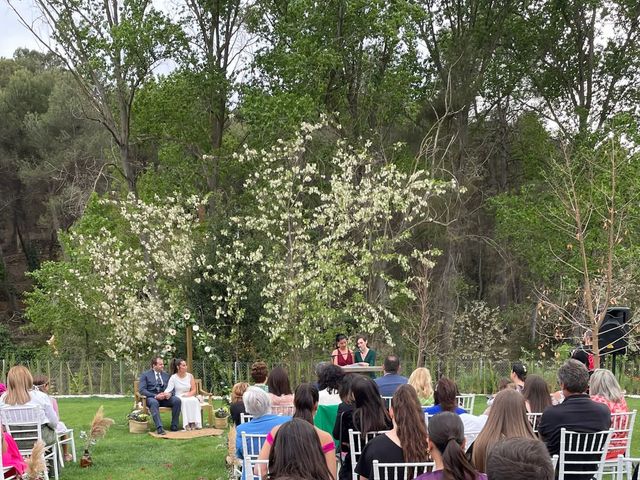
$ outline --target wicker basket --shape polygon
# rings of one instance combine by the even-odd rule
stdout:
[[[220,417],[215,417],[214,420],[214,425],[216,429],[226,429],[228,425],[228,417],[218,418]]]
[[[129,420],[129,429],[130,433],[138,434],[147,433],[148,431],[148,422],[141,422],[130,419]]]

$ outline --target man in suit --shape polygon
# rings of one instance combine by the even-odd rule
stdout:
[[[557,377],[564,396],[564,401],[559,405],[547,407],[542,414],[538,428],[541,438],[545,443],[550,455],[558,454],[560,450],[561,427],[571,431],[585,433],[591,433],[610,429],[611,418],[609,409],[606,405],[592,401],[586,392],[589,382],[589,373],[586,366],[578,360],[569,359],[558,370]],[[582,466],[577,465],[570,467],[574,470],[593,472],[594,465],[586,464]],[[570,478],[575,480],[590,479],[593,473],[582,475],[575,475]]]
[[[139,393],[147,398],[146,402],[157,429],[158,434],[162,435],[166,435],[159,412],[159,407],[168,407],[172,408],[171,431],[178,431],[178,422],[181,410],[181,399],[165,391],[170,377],[164,370],[164,363],[161,357],[154,357],[151,363],[151,369],[142,373],[140,377],[139,386]]]
[[[385,358],[383,365],[383,369],[384,375],[375,379],[375,383],[378,385],[379,391],[381,396],[392,396],[400,385],[409,383],[407,378],[398,374],[400,367],[400,361],[398,355],[390,355]]]

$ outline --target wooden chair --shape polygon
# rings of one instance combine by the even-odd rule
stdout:
[[[411,480],[424,473],[433,471],[435,464],[434,462],[421,462],[399,463],[381,463],[377,460],[373,460],[373,480]]]
[[[569,431],[565,428],[561,428],[560,446],[558,480],[563,480],[573,478],[577,475],[585,476],[590,473],[595,480],[601,480],[607,451],[611,438],[613,430],[603,431],[591,433],[581,433]]]
[[[200,405],[204,424],[204,412],[207,411],[208,425],[212,427],[214,423],[213,418],[213,412],[214,412],[212,399],[213,394],[204,390],[202,386],[202,379],[195,379],[196,387],[196,393],[201,399]],[[134,408],[140,408],[144,413],[148,414],[149,412],[146,402],[147,398],[139,393],[139,380],[134,380]],[[161,413],[166,412],[170,412],[172,408],[166,407],[160,407],[159,410]]]

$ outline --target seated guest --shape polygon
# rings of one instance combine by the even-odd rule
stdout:
[[[541,377],[537,375],[531,375],[526,378],[524,389],[522,393],[525,399],[526,408],[528,413],[542,413],[544,409],[551,405],[551,395],[546,381]]]
[[[242,399],[243,395],[249,386],[249,384],[245,382],[240,382],[233,385],[230,396],[230,414],[234,424],[236,426],[240,425],[241,421],[241,414],[246,412]]]
[[[513,389],[505,389],[497,394],[484,427],[471,447],[472,453],[471,459],[476,469],[482,472],[486,471],[486,464],[487,456],[493,446],[502,439],[516,437],[537,439],[528,420],[524,399],[522,395]]]
[[[241,414],[246,413],[242,397],[244,393],[249,386],[249,384],[245,382],[240,382],[233,385],[230,396],[230,406],[229,408],[231,417],[233,422],[228,433],[228,455],[226,459],[227,463],[231,464],[235,462],[236,427],[241,424]]]
[[[354,364],[354,356],[352,351],[348,347],[347,341],[347,337],[343,334],[336,334],[336,348],[332,352],[331,356],[333,365],[341,366],[345,366]]]
[[[408,379],[398,373],[400,370],[400,361],[398,355],[390,355],[385,358],[383,365],[383,369],[384,375],[375,379],[377,385],[381,396],[392,396],[400,385],[407,384]]]
[[[517,390],[517,386],[512,382],[510,378],[505,378],[500,379],[498,383],[498,387],[497,392],[501,391],[507,388],[511,388]],[[489,410],[494,400],[495,394],[492,395],[487,398],[487,406]],[[488,411],[485,411],[484,415],[488,415]]]
[[[354,428],[352,419],[353,417],[354,399],[352,391],[352,383],[361,376],[357,374],[346,374],[344,377],[340,387],[339,394],[342,402],[339,404],[333,431],[333,438],[337,440],[340,446],[341,460],[340,462],[341,466],[338,479],[342,480],[347,480],[351,478],[351,466],[350,459],[348,459],[349,447],[348,428]],[[350,463],[348,469],[344,466],[347,461]]]
[[[360,476],[360,480],[373,478],[373,461],[377,460],[382,463],[423,462],[428,461],[428,454],[427,435],[423,413],[414,388],[408,385],[400,385],[392,398],[389,413],[392,419],[393,427],[391,431],[381,434],[372,439],[365,445],[355,470]],[[398,472],[401,479],[405,472]]]
[[[589,383],[589,391],[591,399],[595,402],[605,404],[609,409],[611,414],[628,412],[628,408],[624,397],[624,393],[612,372],[606,369],[595,369],[592,374]],[[625,432],[615,432],[611,440],[610,449],[606,456],[607,460],[617,458],[618,454],[625,455],[627,441]],[[611,427],[617,429],[623,429],[627,428],[625,420],[616,418],[616,424],[612,424]],[[621,448],[611,449],[613,446]]]
[[[433,391],[431,375],[429,369],[423,367],[419,367],[412,372],[408,380],[408,384],[414,387],[422,406],[428,406],[433,405]]]
[[[179,398],[181,402],[181,411],[183,426],[186,430],[202,429],[201,405],[200,401],[197,397],[197,387],[193,375],[188,372],[188,368],[185,360],[177,358],[171,361],[171,365],[172,375],[169,380],[165,393],[170,393]]]
[[[424,412],[431,416],[445,411],[449,411],[457,414],[468,413],[458,405],[456,397],[460,394],[454,381],[445,377],[443,377],[437,382],[434,393],[434,398],[435,406],[424,408]]]
[[[483,473],[478,472],[474,466],[470,463],[465,454],[465,440],[463,423],[459,416],[451,412],[444,412],[429,419],[428,430],[428,444],[430,453],[435,466],[432,472],[428,472],[416,477],[416,480],[486,480],[487,476]]]
[[[282,425],[275,434],[273,440],[273,445],[269,453],[268,479],[273,480],[333,480],[335,476],[330,471],[325,460],[320,441],[316,431],[309,422],[298,418],[294,419]],[[333,463],[335,472],[335,456]]]
[[[336,431],[334,428],[334,436],[341,439],[341,452],[345,453],[340,473],[340,478],[347,479],[351,477],[352,468],[348,430],[359,431],[364,438],[370,432],[386,431],[394,427],[384,402],[379,394],[375,382],[368,377],[358,376],[352,381],[351,390],[353,396],[354,408],[343,416],[339,436],[335,435]]]
[[[47,395],[48,395],[55,413],[59,416],[59,410],[57,400],[49,395],[49,378],[43,375],[36,375],[34,378],[34,388]],[[63,458],[65,462],[72,461],[73,457],[71,453],[68,450],[68,443],[64,443],[62,446],[63,450]],[[56,433],[58,434],[66,432],[67,428],[63,422],[59,421],[56,427]],[[62,438],[67,439],[66,435]]]
[[[264,361],[259,361],[252,364],[250,374],[254,382],[252,386],[254,386],[262,389],[266,392],[268,392],[268,388],[266,382],[268,375],[268,370],[267,365]]]
[[[589,382],[589,372],[583,363],[569,358],[558,370],[558,381],[565,400],[560,404],[546,408],[541,417],[538,429],[541,438],[545,443],[550,455],[558,454],[560,450],[560,434],[563,427],[570,431],[587,433],[608,430],[611,422],[610,412],[606,405],[592,401],[586,392]]]
[[[250,386],[243,395],[243,401],[247,413],[251,414],[254,418],[249,422],[240,424],[236,429],[236,458],[243,459],[242,442],[242,433],[253,434],[268,434],[275,426],[289,421],[293,417],[281,415],[275,415],[271,413],[271,400],[267,393],[259,387],[254,386]],[[255,444],[251,447],[258,452],[258,445]],[[244,471],[242,479],[246,478]]]
[[[139,393],[146,398],[146,403],[156,427],[158,434],[165,435],[165,433],[159,411],[159,407],[168,407],[172,409],[171,425],[171,431],[178,431],[178,422],[181,410],[181,399],[165,391],[169,381],[169,375],[163,371],[164,367],[163,359],[159,357],[154,357],[151,362],[151,369],[142,373],[139,380]]]
[[[0,438],[2,461],[1,466],[9,469],[5,474],[7,477],[13,475],[22,475],[25,471],[27,466],[22,456],[16,443],[10,434],[6,432],[0,432]]]
[[[308,383],[304,383],[299,385],[296,389],[294,397],[295,414],[292,418],[304,420],[313,426],[313,419],[318,407],[318,391],[316,387]],[[322,451],[325,458],[326,464],[332,479],[336,479],[336,467],[335,446],[332,435],[314,426],[314,429],[322,447]],[[269,459],[273,441],[282,425],[279,425],[272,428],[267,437],[266,442],[261,449],[259,457],[260,461]],[[261,476],[265,476],[267,472],[265,471],[260,472],[260,468],[256,466],[256,473],[260,473]]]
[[[339,394],[340,385],[345,374],[341,367],[330,364],[325,364],[318,369],[318,375],[319,405],[339,405],[341,402]]]
[[[7,391],[0,396],[0,407],[7,406],[38,406],[42,407],[39,412],[42,429],[42,440],[48,445],[54,444],[57,440],[56,427],[59,421],[58,417],[53,408],[50,397],[34,388],[32,375],[28,369],[21,365],[16,365],[9,370],[7,374]],[[27,449],[33,447],[33,441],[28,444],[20,440],[20,432],[16,429],[13,436],[20,449]]]
[[[282,367],[277,367],[272,369],[268,376],[267,383],[268,392],[272,402],[272,406],[285,406],[292,405],[294,397],[291,388],[287,372]]]
[[[516,385],[517,390],[521,392],[523,391],[527,375],[527,371],[526,367],[523,363],[519,362],[513,362],[510,377],[512,382]]]
[[[498,442],[491,450],[487,459],[487,475],[489,480],[553,480],[555,474],[552,462],[544,444],[537,439],[523,438],[510,438]]]

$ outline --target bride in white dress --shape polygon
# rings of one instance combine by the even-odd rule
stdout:
[[[201,416],[201,408],[199,399],[196,396],[196,385],[192,374],[187,372],[187,365],[185,361],[181,359],[174,359],[171,363],[173,374],[170,378],[167,385],[166,392],[172,392],[181,399],[181,411],[183,426],[185,430],[202,429]]]

